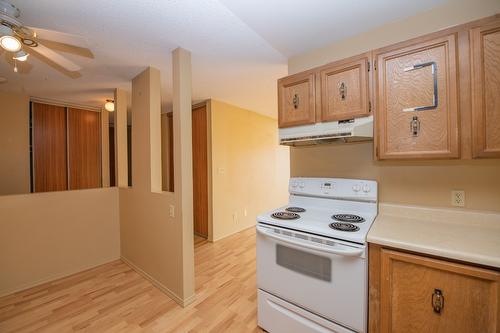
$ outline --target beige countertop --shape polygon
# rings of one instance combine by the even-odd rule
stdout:
[[[500,213],[474,211],[462,209],[452,209],[397,205],[391,204],[379,204],[379,213],[367,236],[368,242],[416,252],[438,256],[493,267],[500,268]]]

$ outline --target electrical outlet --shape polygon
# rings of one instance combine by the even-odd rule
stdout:
[[[171,217],[175,217],[175,206],[171,204],[169,206],[169,216]]]
[[[465,191],[461,190],[454,190],[452,191],[451,202],[452,206],[460,207],[464,207],[465,205]]]
[[[248,213],[246,207],[244,210],[244,216],[247,217]]]

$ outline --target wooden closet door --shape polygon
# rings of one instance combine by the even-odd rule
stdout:
[[[33,155],[33,192],[37,192],[60,191],[67,190],[67,156],[66,135],[67,131],[66,116],[66,109],[62,107],[32,102],[32,130],[33,137],[32,141]]]
[[[368,68],[369,58],[369,54],[365,54],[330,64],[321,69],[320,73],[321,81],[321,121],[328,121],[343,120],[370,115],[369,98],[369,73]]]
[[[193,207],[194,229],[195,234],[208,238],[208,178],[207,129],[207,112],[206,105],[192,109],[192,141],[193,163]]]
[[[433,38],[428,36],[409,42],[376,51],[377,66],[376,83],[377,111],[379,159],[459,158],[458,131],[458,71],[456,34],[451,35]]]
[[[69,190],[79,189],[96,188],[101,186],[101,163],[100,140],[100,112],[69,108],[68,111],[68,146],[69,158],[68,162],[69,168]]]
[[[470,33],[472,62],[472,97],[473,109],[473,157],[500,157],[500,19],[497,22],[473,29]]]

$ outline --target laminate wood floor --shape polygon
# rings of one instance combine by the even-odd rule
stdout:
[[[121,261],[116,261],[64,278],[0,298],[0,332],[71,332],[75,331],[88,332],[263,332],[256,323],[255,230],[251,228],[214,243],[208,242],[200,238],[195,238],[196,302],[183,309],[149,282]]]

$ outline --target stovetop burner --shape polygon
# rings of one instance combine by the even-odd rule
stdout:
[[[353,224],[349,223],[334,222],[334,223],[329,224],[330,228],[337,230],[342,231],[352,232],[357,231],[361,228]]]
[[[276,212],[270,215],[272,216],[272,217],[277,219],[286,220],[292,220],[300,218],[300,215],[293,212]]]
[[[289,212],[299,213],[304,212],[307,210],[301,207],[297,207],[293,206],[291,207],[287,207],[285,210]]]
[[[332,216],[332,219],[342,222],[353,223],[360,223],[365,222],[365,219],[362,217],[357,215],[351,214],[336,214]]]

